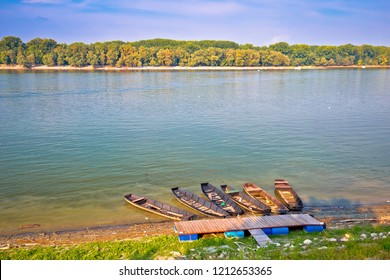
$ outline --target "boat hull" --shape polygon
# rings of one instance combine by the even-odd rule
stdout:
[[[274,197],[258,186],[252,183],[245,183],[243,186],[244,191],[249,195],[255,199],[256,199],[270,207],[272,213],[277,214],[285,214],[288,212],[288,208],[282,203]]]
[[[192,220],[198,217],[194,214],[184,210],[171,205],[154,200],[146,197],[140,196],[133,194],[128,194],[124,196],[126,201],[133,206],[151,213],[156,214],[163,217],[174,220]]]
[[[256,199],[243,192],[237,191],[239,190],[234,190],[230,187],[227,185],[222,185],[220,186],[222,190],[222,191],[237,203],[241,207],[246,210],[257,214],[268,215],[271,211],[270,207],[268,206]]]
[[[231,216],[230,214],[221,208],[210,202],[180,187],[176,187],[171,189],[177,200],[185,205],[189,207],[197,212],[207,216],[223,218]]]
[[[289,210],[296,211],[301,211],[303,208],[303,202],[293,188],[289,185],[288,181],[281,179],[276,179],[275,182],[275,188],[274,192],[277,199],[283,203]]]
[[[202,183],[201,186],[202,191],[211,202],[220,207],[230,214],[233,215],[240,215],[244,214],[244,212],[229,196],[219,189],[208,183]]]

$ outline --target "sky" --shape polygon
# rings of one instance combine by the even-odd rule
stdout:
[[[390,46],[390,0],[384,0],[142,0],[0,0],[0,39],[4,36],[17,36],[25,42],[38,37],[55,39],[58,43],[84,42],[89,43],[116,40],[131,42],[145,39],[164,38],[179,40],[228,40],[243,44],[249,43],[259,47],[278,42],[286,42],[290,44],[329,45],[340,45],[350,43],[356,45],[368,44]]]

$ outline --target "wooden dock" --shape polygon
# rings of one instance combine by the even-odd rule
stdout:
[[[259,245],[260,247],[264,247],[268,245],[268,244],[272,244],[273,242],[268,236],[262,229],[253,229],[248,231],[250,232],[250,233],[254,238]]]
[[[291,228],[309,226],[322,226],[325,224],[307,214],[287,214],[289,215],[265,216],[257,216],[242,218],[212,219],[203,220],[181,221],[175,222],[175,230],[179,235],[196,234],[219,233],[230,231],[249,230],[255,229],[274,228],[287,227]]]

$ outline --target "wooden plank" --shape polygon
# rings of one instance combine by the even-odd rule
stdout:
[[[271,239],[266,235],[262,229],[253,229],[249,230],[250,234],[254,237],[260,247],[264,247],[268,245],[269,243],[273,243]]]
[[[134,203],[147,199],[145,197],[141,197],[139,198],[132,201]]]
[[[175,223],[177,230],[180,234],[193,234],[216,233],[228,231],[242,230],[246,230],[262,228],[287,227],[302,227],[308,225],[322,225],[324,224],[307,214],[288,214],[290,215],[266,216],[256,216],[244,218],[211,219],[207,220],[181,221]]]

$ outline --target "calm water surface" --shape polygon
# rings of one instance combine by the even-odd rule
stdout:
[[[242,183],[252,181],[272,192],[274,178],[287,178],[307,205],[316,205],[384,202],[390,199],[390,70],[340,70],[188,72],[28,72],[0,71],[0,232],[19,231],[19,225],[33,223],[42,224],[40,230],[47,229],[51,230],[161,220],[133,208],[124,202],[123,195],[133,192],[177,205],[169,189],[174,186],[181,186],[200,194],[200,182],[208,181],[217,186],[225,183],[241,188]]]

